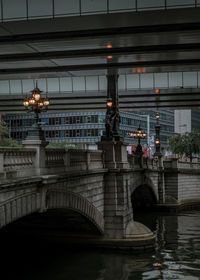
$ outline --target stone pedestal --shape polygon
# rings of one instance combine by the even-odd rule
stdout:
[[[128,168],[128,160],[126,148],[127,144],[122,142],[123,141],[106,140],[102,140],[102,141],[98,143],[98,148],[99,150],[103,150],[105,153],[105,168],[110,168],[108,169],[117,168]]]
[[[24,148],[31,148],[36,150],[36,155],[34,159],[34,163],[35,171],[36,175],[40,175],[44,174],[45,170],[45,148],[48,143],[42,140],[35,140],[27,139],[23,141],[22,140],[22,144]]]

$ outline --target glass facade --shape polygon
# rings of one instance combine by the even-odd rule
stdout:
[[[92,143],[94,144],[99,141],[105,130],[105,113],[101,112],[76,112],[71,113],[40,113],[40,121],[44,135],[47,141],[52,142],[85,143]],[[149,134],[149,138],[155,134],[155,111],[142,111],[134,113],[120,111],[121,118],[120,129],[120,133],[124,138],[125,142],[131,144],[136,145],[138,141],[131,136],[133,132],[140,126],[142,130],[147,131],[147,127],[150,126]],[[3,118],[8,124],[11,137],[20,141],[26,138],[28,130],[34,122],[33,114],[8,114],[3,116]],[[169,138],[174,132],[174,115],[173,111],[169,111],[160,111],[161,137],[161,141],[164,146],[166,146]],[[143,144],[148,143],[146,138],[142,142]],[[147,116],[149,116],[150,122],[148,125],[147,121]]]

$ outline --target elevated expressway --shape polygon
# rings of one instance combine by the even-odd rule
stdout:
[[[178,9],[140,12],[127,12],[108,14],[78,16],[50,19],[39,19],[23,21],[5,22],[0,24],[0,80],[11,80],[34,79],[52,77],[74,77],[96,75],[105,76],[114,71],[120,75],[127,75],[135,73],[155,73],[194,72],[198,75],[196,86],[184,88],[160,88],[159,94],[155,94],[155,87],[148,89],[125,90],[119,91],[119,108],[126,110],[149,109],[158,107],[163,109],[200,108],[200,84],[200,8],[188,8],[186,9]],[[107,93],[103,90],[99,92],[95,91],[57,93],[47,93],[51,100],[50,111],[104,110]],[[0,113],[23,111],[22,101],[24,97],[20,91],[19,94],[5,93],[0,87]]]

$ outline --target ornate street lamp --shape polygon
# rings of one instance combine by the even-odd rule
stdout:
[[[47,111],[48,107],[50,102],[49,102],[48,98],[42,98],[41,95],[42,91],[37,87],[37,82],[36,84],[36,88],[31,91],[32,93],[30,97],[24,99],[23,104],[27,112],[34,112],[36,116],[36,120],[38,120],[39,114],[40,113],[44,111]]]
[[[38,87],[36,81],[36,86],[31,92],[31,96],[24,99],[23,104],[27,112],[34,112],[35,114],[34,119],[34,123],[30,130],[28,131],[28,135],[27,139],[38,140],[44,140],[43,134],[41,128],[39,121],[39,115],[42,111],[43,112],[47,111],[49,104],[50,103],[48,97],[42,98],[41,94],[42,92]]]
[[[140,129],[140,125],[139,128],[136,129],[138,130],[133,132],[133,136],[136,140],[137,137],[138,141],[138,142],[135,153],[139,155],[142,155],[143,154],[142,147],[140,143],[141,139],[145,139],[147,135],[145,131],[144,133],[141,128]]]

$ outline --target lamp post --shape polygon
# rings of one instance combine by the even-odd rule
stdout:
[[[133,132],[133,137],[138,139],[138,142],[135,153],[138,155],[142,155],[143,154],[142,147],[140,141],[141,143],[141,139],[143,139],[147,136],[146,132],[143,132],[140,127],[139,125],[139,128],[136,129],[138,130]]]
[[[138,115],[141,117],[146,117],[147,119],[147,131],[146,135],[147,139],[147,144],[149,147],[150,143],[150,115]]]
[[[27,139],[30,140],[44,140],[44,138],[39,121],[39,115],[42,111],[43,112],[47,111],[49,104],[50,103],[48,98],[42,98],[41,95],[42,91],[38,88],[36,81],[36,86],[31,92],[31,96],[24,99],[23,104],[27,112],[34,112],[34,123],[30,130],[28,131],[28,135]]]
[[[155,146],[156,147],[155,156],[157,156],[161,155],[160,148],[160,126],[159,121],[160,117],[159,113],[156,113],[155,117],[156,119],[155,131],[156,131]]]
[[[106,123],[105,121],[106,134],[105,136],[107,140],[120,140],[121,137],[120,136],[119,130],[120,118],[119,112],[117,107],[111,98],[108,98],[106,104]]]

